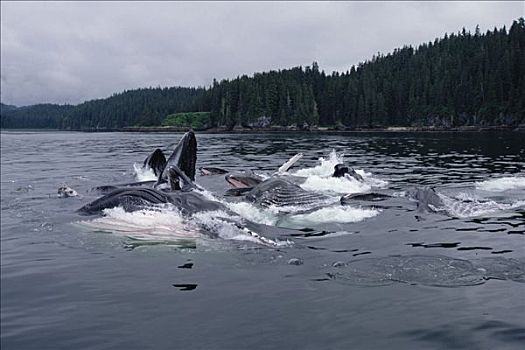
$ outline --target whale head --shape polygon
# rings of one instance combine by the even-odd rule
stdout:
[[[232,186],[235,188],[251,188],[256,186],[263,181],[262,177],[261,177],[250,171],[241,172],[237,173],[229,174],[225,176],[225,180]]]
[[[197,141],[194,132],[191,130],[184,134],[183,136],[166,162],[164,169],[159,175],[157,182],[155,186],[168,181],[170,179],[169,172],[170,167],[175,167],[184,173],[190,180],[194,181],[195,179],[197,154]]]

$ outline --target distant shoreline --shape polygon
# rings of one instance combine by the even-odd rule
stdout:
[[[288,133],[307,134],[333,134],[383,132],[401,133],[406,132],[478,132],[501,131],[525,131],[525,126],[513,127],[495,126],[487,127],[467,127],[447,128],[425,127],[399,127],[377,128],[361,128],[340,130],[332,128],[319,128],[308,130],[304,130],[284,127],[282,128],[235,128],[230,130],[223,128],[193,129],[197,132],[212,134],[252,134],[267,133],[284,134]],[[103,129],[98,128],[77,130],[70,131],[95,132],[141,132],[162,133],[185,132],[190,128],[170,127],[123,127],[125,128]]]
[[[517,127],[495,126],[475,126],[448,128],[428,127],[399,127],[377,128],[361,128],[340,130],[329,128],[318,128],[310,130],[302,130],[290,128],[256,128],[252,129],[246,128],[235,128],[230,130],[224,128],[194,129],[196,132],[208,134],[311,134],[341,134],[364,133],[417,133],[448,132],[452,133],[456,132],[460,133],[467,132],[525,132],[525,125],[521,125]],[[1,129],[1,132],[12,131],[52,131],[75,132],[85,132],[89,133],[98,132],[125,132],[148,133],[180,133],[188,131],[191,128],[169,127],[124,127],[122,128],[99,128],[67,129]]]

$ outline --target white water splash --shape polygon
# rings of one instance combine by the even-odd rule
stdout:
[[[141,240],[169,240],[195,238],[203,237],[198,231],[197,227],[186,222],[178,210],[171,206],[167,205],[166,206],[153,209],[144,209],[132,212],[127,212],[121,207],[117,207],[103,210],[105,216],[89,221],[81,221],[79,224],[93,229],[114,232],[115,234]]]
[[[304,177],[307,177],[312,175],[323,176],[331,176],[334,171],[334,167],[338,164],[344,163],[344,154],[337,154],[335,150],[332,151],[327,158],[321,157],[319,160],[320,164],[314,167],[310,168],[306,168],[297,170],[293,175]]]
[[[204,189],[199,191],[206,199],[219,202],[224,205],[235,213],[248,220],[258,223],[268,225],[274,225],[278,219],[275,215],[275,211],[269,210],[264,210],[253,205],[253,204],[246,202],[230,202],[226,201],[219,197],[216,197],[213,193],[209,191]]]
[[[309,191],[313,191],[323,193],[332,193],[345,194],[366,192],[371,190],[371,186],[366,183],[361,182],[352,178],[342,177],[338,178],[332,177],[323,177],[316,175],[310,175],[303,184],[299,185],[304,189]]]
[[[268,245],[276,247],[285,247],[293,244],[293,242],[286,240],[271,239],[260,235],[258,233],[251,231],[243,226],[238,217],[234,217],[223,211],[209,211],[207,212],[201,212],[196,214],[192,217],[198,225],[209,231],[213,232],[223,239],[241,241],[249,241],[254,243]]]
[[[353,208],[349,206],[339,206],[339,197],[329,198],[325,202],[313,203],[312,205],[290,206],[270,206],[266,208],[261,208],[246,202],[238,202],[234,203],[223,201],[215,197],[209,191],[204,191],[203,193],[209,200],[218,200],[235,213],[246,219],[256,223],[274,226],[293,227],[302,228],[308,225],[312,225],[327,223],[352,223],[364,220],[377,215],[381,211],[373,209],[369,209]],[[296,213],[303,213],[314,208],[321,208],[306,214],[293,214]]]
[[[359,169],[355,169],[356,173],[357,173],[363,177],[365,184],[375,188],[386,188],[388,185],[388,181],[387,181],[374,177],[372,173],[368,172],[363,171],[365,170]]]
[[[292,215],[286,219],[286,222],[297,226],[312,225],[327,223],[355,223],[378,215],[380,211],[376,209],[370,209],[356,208],[348,206],[341,206],[339,207],[327,207],[305,214],[300,214]]]
[[[292,244],[292,242],[269,239],[243,227],[241,218],[222,211],[199,212],[190,217],[184,217],[173,205],[169,204],[153,208],[144,209],[132,212],[126,212],[121,206],[104,210],[104,216],[90,221],[82,221],[77,224],[93,229],[111,232],[115,234],[141,241],[157,241],[174,242],[178,240],[197,239],[204,239],[211,238],[203,232],[207,232],[224,240],[248,241],[261,244],[281,247]]]
[[[326,207],[334,205],[340,205],[340,197],[338,196],[336,197],[329,197],[323,200],[315,201],[311,203],[304,204],[298,205],[291,205],[279,206],[271,205],[266,209],[274,213],[277,215],[299,213],[316,209],[323,207]]]
[[[134,162],[133,166],[135,174],[137,181],[153,181],[157,180],[157,176],[156,176],[151,168],[147,167],[143,167],[140,165]]]
[[[515,176],[517,177],[505,177],[483,181],[481,182],[476,182],[476,189],[485,191],[496,192],[501,192],[509,190],[518,189],[525,189],[525,177]]]
[[[246,219],[260,224],[271,225],[275,225],[278,220],[277,211],[270,209],[265,210],[255,207],[253,204],[245,202],[240,202],[236,203],[224,203],[234,212]]]
[[[463,218],[483,216],[496,213],[496,212],[500,211],[513,209],[525,206],[525,201],[519,201],[512,203],[499,203],[492,200],[478,198],[466,193],[460,193],[454,198],[442,194],[438,194],[444,204],[444,208],[435,208],[445,210],[447,214],[454,217]]]
[[[330,194],[345,194],[360,193],[370,191],[373,187],[378,188],[383,188],[387,186],[388,182],[374,177],[372,173],[368,173],[361,169],[355,169],[356,173],[362,176],[364,181],[361,182],[350,176],[336,178],[332,177],[335,165],[344,163],[344,154],[338,154],[334,149],[328,156],[319,158],[319,163],[316,167],[300,169],[291,175],[302,177],[306,177],[306,181],[300,186],[306,190]]]
[[[304,214],[294,214],[292,213],[303,212],[308,209],[302,206],[290,207],[272,207],[261,209],[249,203],[242,202],[240,203],[230,203],[228,207],[241,216],[251,221],[262,224],[281,227],[292,228],[303,228],[309,226],[315,226],[328,223],[355,223],[378,215],[381,211],[374,209],[369,209],[353,208],[349,206],[334,206],[326,207]]]

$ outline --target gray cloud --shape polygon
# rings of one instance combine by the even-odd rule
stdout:
[[[256,2],[51,2],[9,2],[1,1],[1,98],[4,103],[22,105],[45,102],[62,103],[77,103],[87,99],[104,97],[128,89],[151,86],[184,86],[211,85],[212,79],[232,78],[243,74],[309,64],[315,60],[327,71],[343,71],[379,52],[387,53],[406,44],[416,45],[459,30],[464,26],[472,31],[478,23],[483,31],[509,24],[525,13],[524,2]]]

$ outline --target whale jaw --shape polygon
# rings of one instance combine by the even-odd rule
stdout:
[[[159,175],[156,186],[169,180],[169,170],[171,167],[175,167],[184,173],[187,177],[193,181],[195,180],[197,153],[197,141],[194,132],[191,130],[184,134],[183,136],[168,159],[163,170]]]

